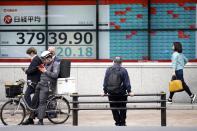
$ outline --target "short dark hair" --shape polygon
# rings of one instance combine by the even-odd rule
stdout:
[[[33,47],[31,47],[27,49],[26,54],[30,55],[31,53],[36,54],[37,54],[37,50]]]
[[[173,42],[174,47],[174,51],[177,51],[178,53],[182,53],[182,46],[181,42]]]

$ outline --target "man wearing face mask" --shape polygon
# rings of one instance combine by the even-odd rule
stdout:
[[[49,51],[45,51],[41,54],[41,58],[44,64],[43,66],[39,66],[38,69],[39,67],[40,72],[42,72],[40,79],[40,81],[36,87],[36,92],[34,93],[39,95],[39,98],[38,115],[37,117],[39,118],[38,125],[43,125],[43,119],[45,116],[45,112],[46,108],[47,100],[49,94],[49,90],[55,90],[56,85],[58,76],[60,71],[60,62],[56,61],[51,57],[53,56]]]

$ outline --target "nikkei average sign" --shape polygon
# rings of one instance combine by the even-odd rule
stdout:
[[[27,3],[24,5],[19,2],[11,5],[0,5],[0,23],[1,27],[0,38],[0,57],[26,57],[25,51],[29,46],[33,46],[37,48],[39,53],[45,49],[46,41],[46,37],[48,36],[48,42],[49,46],[56,46],[58,52],[56,52],[59,57],[76,58],[87,58],[89,59],[96,58],[96,43],[95,39],[96,37],[96,33],[94,30],[96,27],[96,5],[49,5],[48,10],[48,29],[49,31],[47,36],[45,33],[45,5],[35,5],[31,6],[32,1]],[[85,31],[80,31],[82,29]]]

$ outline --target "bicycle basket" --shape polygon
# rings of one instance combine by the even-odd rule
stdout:
[[[5,87],[6,97],[10,98],[17,97],[15,96],[19,95],[23,93],[23,90],[24,84],[20,84],[17,83],[13,84],[5,84]]]

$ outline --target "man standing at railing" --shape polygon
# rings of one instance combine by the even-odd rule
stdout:
[[[103,86],[104,94],[109,94],[109,98],[108,96],[110,102],[113,101],[110,105],[111,108],[126,108],[126,104],[127,98],[126,94],[131,95],[129,96],[134,96],[134,94],[135,93],[131,92],[131,88],[129,76],[127,70],[123,67],[121,67],[122,63],[122,58],[117,56],[117,57],[114,58],[113,62],[113,66],[109,67],[106,71]],[[127,110],[125,109],[112,109],[113,118],[114,118],[116,127],[117,126],[126,126],[126,114]],[[119,102],[121,101],[126,101],[124,102]]]

